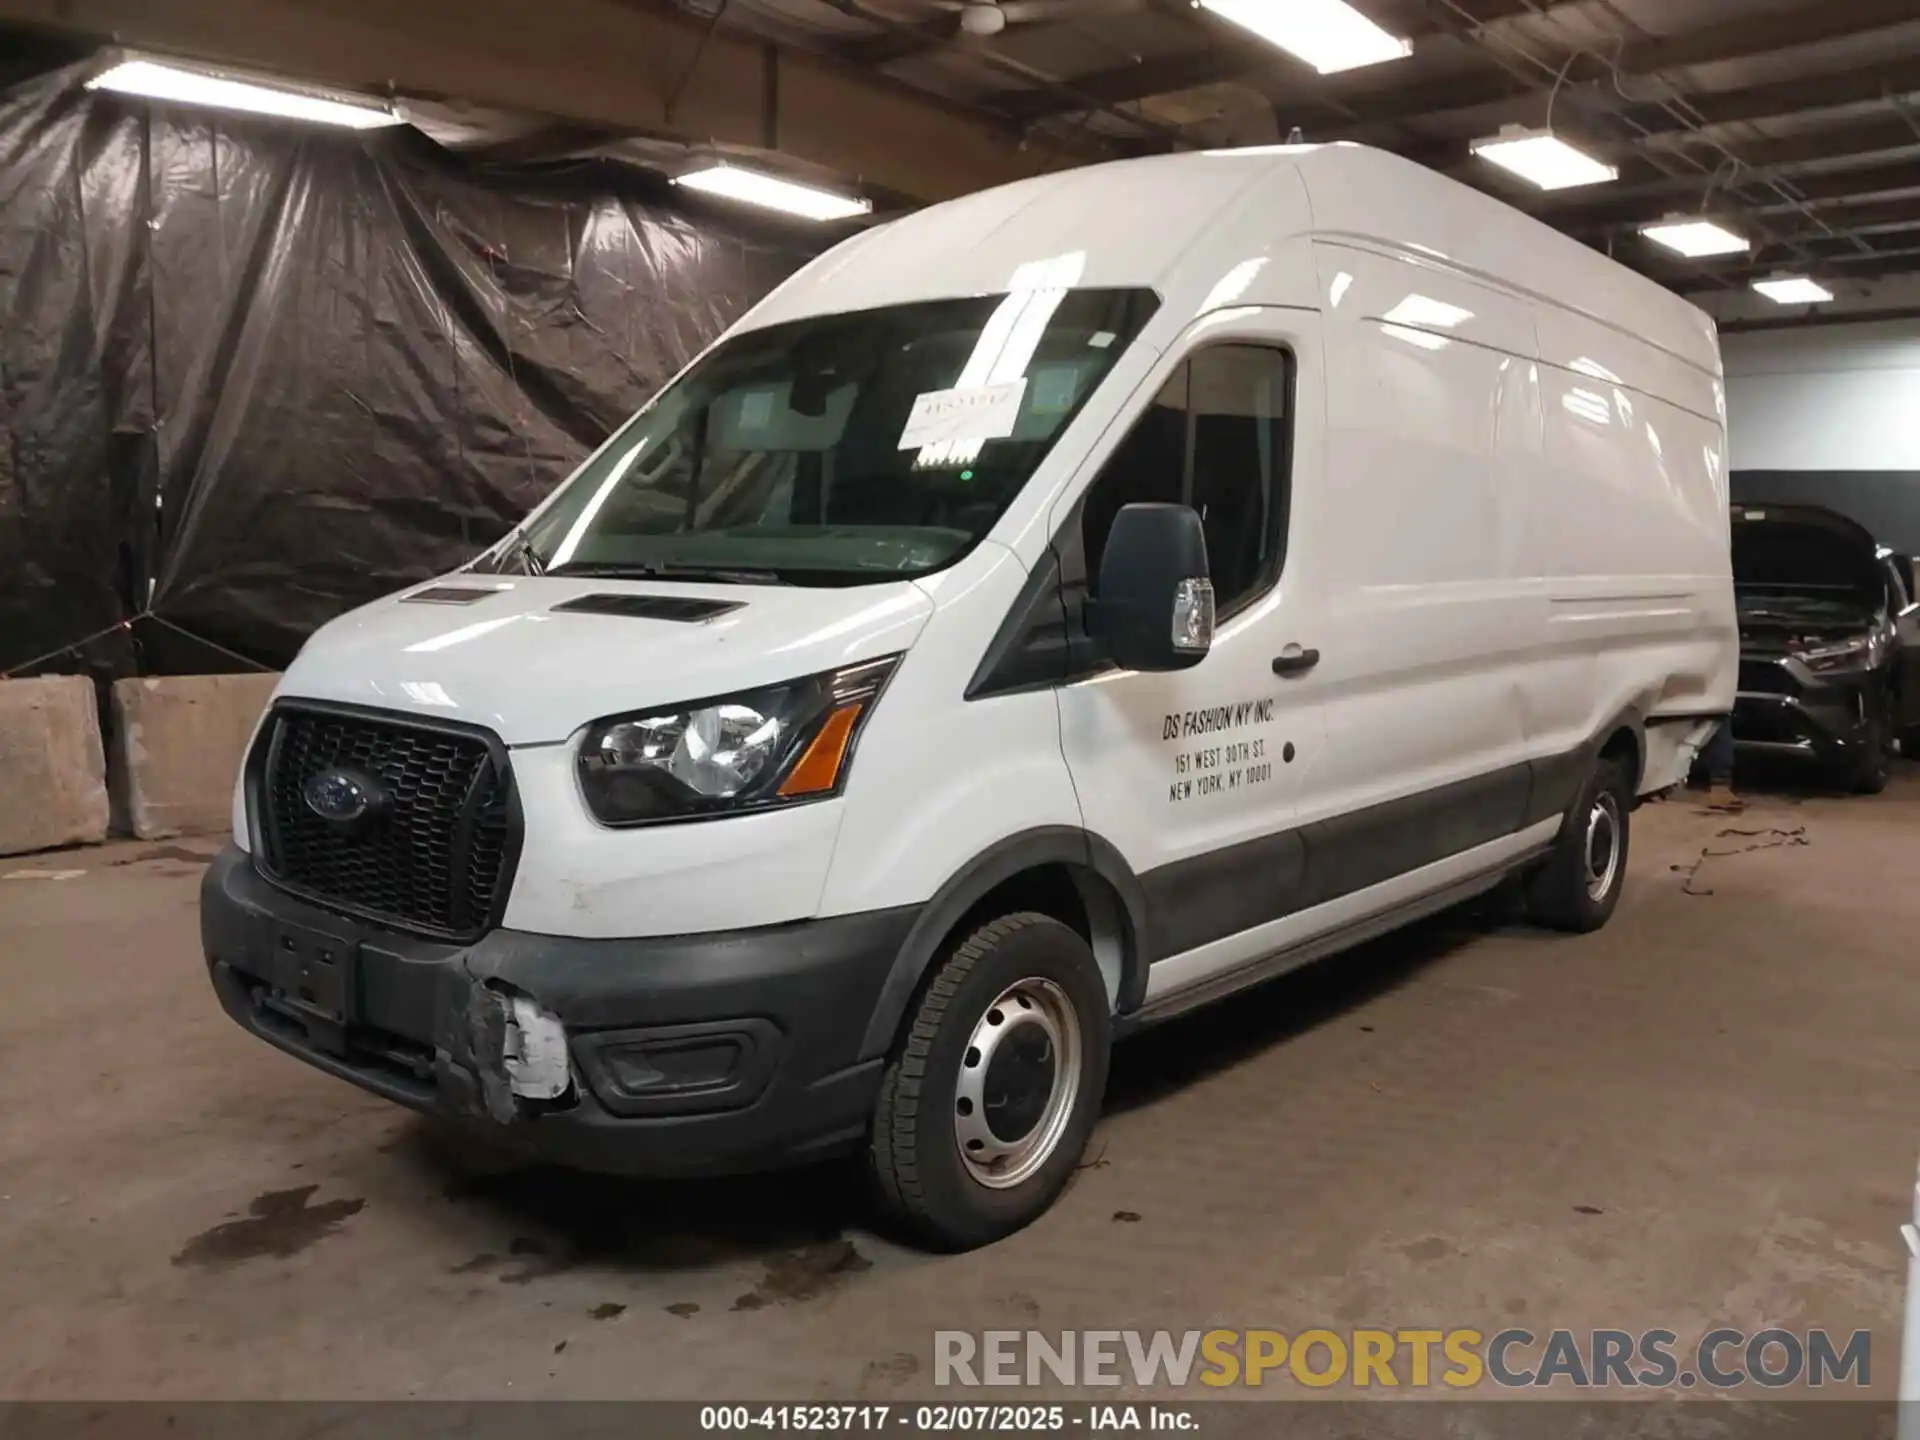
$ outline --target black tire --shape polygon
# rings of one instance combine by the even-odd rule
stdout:
[[[1048,916],[1025,911],[992,920],[961,938],[932,973],[910,1013],[884,1076],[870,1134],[869,1162],[881,1203],[891,1216],[924,1242],[941,1249],[964,1250],[990,1243],[1027,1225],[1045,1211],[1067,1185],[1097,1121],[1107,1075],[1111,1027],[1107,992],[1091,950],[1078,933]],[[1078,1037],[1078,1089],[1058,1102],[1064,1125],[1042,1160],[1036,1146],[1033,1173],[1003,1189],[978,1180],[961,1152],[960,1116],[976,1114],[971,1101],[960,1112],[962,1071],[971,1053],[978,1072],[975,1032],[1010,988],[1025,984],[1066,997]],[[1065,1046],[1053,1051],[1058,1074]],[[1043,1117],[1033,1132],[1051,1128]]]
[[[1549,856],[1528,879],[1526,899],[1529,916],[1538,925],[1573,933],[1589,933],[1604,925],[1613,912],[1624,884],[1630,839],[1629,816],[1632,797],[1624,766],[1616,759],[1601,758],[1568,812]],[[1609,812],[1614,837],[1611,864],[1603,867],[1604,875],[1596,878],[1590,871],[1590,820],[1603,805]],[[1605,881],[1596,894],[1594,886],[1599,877]]]
[[[1850,768],[1847,777],[1847,784],[1854,794],[1871,795],[1882,793],[1888,783],[1891,766],[1889,727],[1881,716],[1875,715],[1869,719],[1861,752]]]

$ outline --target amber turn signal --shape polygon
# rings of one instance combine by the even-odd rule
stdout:
[[[837,783],[862,706],[858,704],[849,704],[836,709],[827,719],[798,762],[779,787],[778,794],[785,799],[830,791]]]

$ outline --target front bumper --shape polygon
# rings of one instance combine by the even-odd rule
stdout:
[[[1871,729],[1863,719],[1869,699],[1866,687],[1857,682],[1806,688],[1795,694],[1742,692],[1737,695],[1731,722],[1736,746],[1751,751],[1797,754],[1826,763],[1844,763],[1857,757],[1869,741]]]
[[[259,1037],[321,1069],[406,1106],[477,1127],[529,1154],[585,1169],[642,1174],[678,1174],[759,1169],[804,1161],[852,1144],[863,1134],[877,1093],[883,1057],[860,1054],[863,1034],[890,969],[918,912],[912,907],[727,933],[632,940],[587,940],[496,930],[468,947],[422,940],[344,917],[286,894],[259,876],[246,853],[229,846],[209,867],[201,892],[202,939],[212,983],[228,1015]],[[521,1046],[512,1021],[515,997],[525,997],[566,1026],[569,1084],[557,1099],[529,1100],[514,1092],[508,1064]]]
[[[1853,764],[1876,738],[1869,717],[1886,713],[1886,674],[1879,668],[1821,672],[1810,669],[1795,656],[1743,649],[1732,727],[1735,744],[1742,750],[1794,754],[1832,765]]]

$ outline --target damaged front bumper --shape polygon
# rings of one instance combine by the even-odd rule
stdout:
[[[497,930],[469,946],[439,943],[353,920],[286,894],[258,875],[246,853],[229,846],[208,869],[201,891],[202,937],[212,983],[228,1015],[259,1037],[319,1068],[411,1108],[484,1129],[498,1139],[543,1158],[592,1170],[669,1175],[764,1168],[829,1154],[861,1138],[877,1092],[883,1057],[861,1052],[868,1020],[917,911],[909,908],[712,935],[592,941]]]
[[[1800,693],[1740,692],[1731,718],[1736,748],[1750,752],[1794,754],[1828,764],[1845,764],[1856,760],[1877,737],[1865,718],[1868,705],[1875,702],[1861,684],[1809,687]]]

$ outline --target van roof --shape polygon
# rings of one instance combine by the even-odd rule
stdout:
[[[1658,348],[1711,376],[1721,373],[1714,323],[1705,313],[1658,284],[1478,190],[1387,152],[1346,142],[1194,152],[1121,161],[1040,175],[924,209],[854,236],[806,267],[754,309],[742,324],[753,328],[807,315],[1002,291],[1024,284],[1154,288],[1183,321],[1225,303],[1321,305],[1310,257],[1268,265],[1256,282],[1223,288],[1222,282],[1261,256],[1276,260],[1288,243],[1319,239],[1398,255],[1572,311]]]

